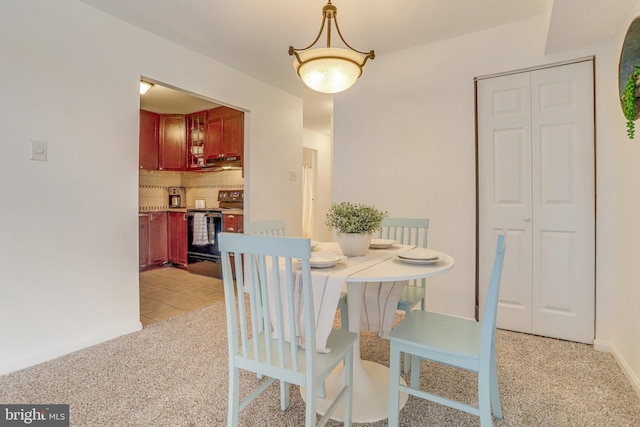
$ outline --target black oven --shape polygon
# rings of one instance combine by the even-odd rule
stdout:
[[[220,258],[220,253],[217,240],[218,233],[222,231],[222,212],[213,210],[193,210],[187,212],[186,216],[187,220],[187,269],[191,272],[197,274],[220,278],[222,277]]]

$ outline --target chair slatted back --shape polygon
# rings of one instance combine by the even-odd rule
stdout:
[[[506,242],[506,232],[497,233],[496,246],[496,253],[492,269],[486,298],[482,313],[482,327],[481,333],[482,337],[480,353],[482,358],[484,357],[488,358],[492,350],[491,343],[495,343],[496,329],[497,312],[499,297],[499,291],[504,261]]]
[[[277,220],[253,221],[248,224],[246,233],[256,235],[279,236],[286,236],[286,221],[283,219],[275,219]]]
[[[400,244],[414,245],[425,248],[427,247],[427,239],[429,224],[429,218],[385,218],[382,222],[382,229],[378,234],[380,238],[396,240]]]
[[[429,225],[429,218],[385,218],[382,222],[379,234],[380,238],[396,240],[399,244],[414,245],[420,247],[426,248]],[[413,280],[408,283],[415,285],[426,286],[426,278],[418,280]]]
[[[298,384],[304,380],[294,375],[304,372],[296,355],[298,346],[315,349],[315,316],[302,316],[295,303],[302,302],[301,313],[314,313],[309,260],[311,252],[309,239],[265,236],[230,233],[219,233],[225,297],[230,360],[234,357],[239,366],[251,367],[254,371],[273,377],[273,369],[278,370],[279,376],[286,376],[288,370],[293,376],[287,380]],[[306,369],[313,368],[315,364],[314,351],[306,351],[305,356]],[[231,264],[233,258],[236,276],[234,284]]]

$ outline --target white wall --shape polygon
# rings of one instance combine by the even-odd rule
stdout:
[[[541,16],[473,34],[388,55],[380,55],[368,65],[361,80],[350,91],[334,96],[334,178],[335,182],[334,199],[370,203],[389,211],[392,216],[427,216],[430,220],[429,245],[454,255],[457,264],[450,273],[430,280],[428,309],[469,317],[473,316],[475,289],[475,150],[474,77],[596,55],[597,252],[596,327],[596,347],[607,350],[618,349],[619,358],[627,362],[636,379],[640,373],[640,341],[636,331],[640,330],[640,320],[633,310],[639,300],[638,268],[633,259],[640,236],[637,217],[640,200],[637,189],[639,142],[625,141],[624,122],[617,97],[617,70],[621,41],[548,56],[544,55],[547,19]]]
[[[614,354],[635,386],[636,390],[640,395],[640,317],[638,313],[638,302],[640,302],[640,266],[638,262],[638,243],[640,239],[639,213],[640,209],[640,193],[637,188],[640,181],[640,137],[637,132],[634,140],[629,140],[626,135],[625,120],[619,108],[617,80],[611,79],[603,90],[611,104],[611,109],[614,113],[615,126],[609,138],[614,141],[615,159],[615,197],[614,213],[615,229],[611,230],[615,237],[615,263],[613,267],[616,271],[614,292],[613,341]],[[615,46],[619,49],[622,45],[627,28],[625,26],[619,34]],[[635,17],[640,16],[640,1],[634,10],[633,16],[629,16],[628,25]]]
[[[299,170],[302,157],[302,101],[249,78],[207,58],[142,31],[74,0],[5,0],[0,3],[0,65],[3,80],[0,84],[0,178],[3,184],[3,200],[0,215],[0,374],[13,371],[140,328],[137,254],[139,77],[143,76],[247,111],[246,184],[248,217],[264,212],[269,216],[287,216],[287,221],[301,222],[300,183],[288,181],[288,170]],[[49,150],[47,162],[30,161],[30,140],[47,141]]]

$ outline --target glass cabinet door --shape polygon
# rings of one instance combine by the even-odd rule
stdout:
[[[206,112],[202,112],[194,113],[186,116],[186,129],[187,151],[187,168],[189,169],[200,168],[205,165],[204,148]]]

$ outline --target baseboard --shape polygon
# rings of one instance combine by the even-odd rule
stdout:
[[[595,350],[601,351],[604,352],[613,353],[613,346],[611,342],[595,339],[593,342],[593,346]]]
[[[616,361],[638,395],[640,398],[640,379],[633,371],[624,358],[620,353],[614,345],[612,353]]]
[[[39,352],[35,354],[22,356],[16,360],[0,363],[0,375],[3,375],[20,370],[42,363],[49,361],[73,352],[87,348],[118,337],[124,335],[138,331],[142,329],[142,323],[138,321],[125,325],[120,325],[115,328],[111,328],[107,330],[103,330],[100,334],[96,334],[89,338],[77,340],[55,348],[49,348],[45,351]]]

